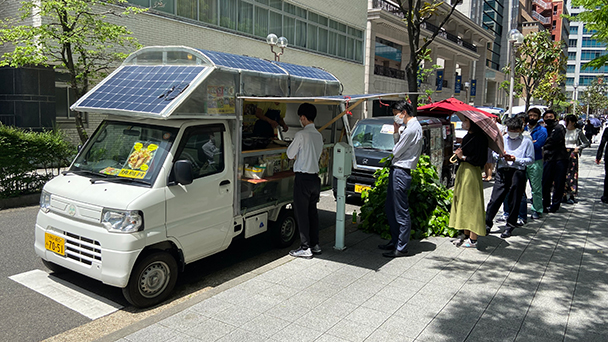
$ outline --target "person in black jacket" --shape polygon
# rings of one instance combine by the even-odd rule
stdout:
[[[602,158],[602,156],[605,151],[606,145],[608,141],[608,129],[604,129],[599,147],[598,148],[596,156],[596,161],[595,159],[596,164],[599,164]],[[604,187],[603,194],[601,197],[601,202],[608,204],[608,163],[604,159],[605,165],[605,170]],[[605,154],[608,155],[608,150]]]
[[[543,119],[546,125],[548,137],[543,148],[543,178],[542,182],[543,202],[544,212],[550,213],[554,213],[559,210],[563,195],[565,186],[567,164],[569,157],[565,145],[565,140],[566,128],[555,120],[555,112],[552,110],[547,110],[543,115]],[[553,187],[553,196],[551,196],[551,190]]]

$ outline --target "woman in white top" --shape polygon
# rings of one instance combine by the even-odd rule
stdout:
[[[562,203],[573,204],[577,201],[574,196],[578,194],[578,173],[579,155],[582,150],[583,149],[590,146],[589,140],[585,136],[581,129],[576,127],[577,119],[575,115],[568,115],[565,120],[566,124],[566,128],[565,142],[566,148],[570,156],[567,166],[567,171],[564,196],[562,200]]]

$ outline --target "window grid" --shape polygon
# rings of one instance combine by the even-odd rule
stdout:
[[[349,26],[319,14],[280,0],[165,0],[160,7],[154,4],[153,9],[159,11],[206,23],[226,29],[258,37],[265,38],[268,33],[274,33],[287,38],[290,45],[362,63],[363,59],[363,31]],[[148,7],[152,5],[153,0],[127,0],[132,4]],[[281,27],[278,27],[279,17]]]

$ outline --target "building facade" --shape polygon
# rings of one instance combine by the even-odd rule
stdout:
[[[420,84],[420,88],[433,90],[432,101],[438,101],[452,97],[478,105],[488,104],[488,100],[494,105],[495,94],[487,95],[488,84],[493,82],[488,76],[488,69],[485,62],[487,58],[487,44],[495,39],[493,33],[486,30],[459,11],[455,11],[444,27],[438,27],[442,18],[434,17],[422,27],[421,39],[430,37],[435,31],[440,32],[430,46],[431,61],[424,64],[427,68],[434,64],[441,67]],[[409,60],[409,42],[406,25],[403,21],[404,16],[395,2],[388,0],[369,0],[367,19],[365,89],[366,93],[376,93],[408,91],[405,68]],[[387,110],[376,101],[367,108],[367,116],[387,115]],[[450,5],[443,4],[441,10],[446,13]],[[472,88],[475,96],[471,96]]]
[[[593,59],[608,53],[606,44],[591,38],[593,31],[586,29],[584,22],[571,21],[568,42],[568,59],[567,66],[566,95],[571,100],[577,100],[581,101],[579,94],[595,79],[600,76],[608,76],[608,67],[605,66],[599,69],[585,67],[585,64]],[[582,8],[569,8],[570,13],[574,16],[582,11]]]
[[[275,58],[266,42],[266,36],[270,33],[287,37],[289,44],[281,58],[281,62],[320,67],[336,75],[344,85],[343,93],[364,93],[364,61],[367,0],[309,0],[303,1],[279,0],[128,0],[132,4],[151,9],[147,12],[130,18],[107,18],[113,23],[126,26],[143,46],[164,45],[178,45],[271,59]],[[55,116],[49,121],[55,122],[76,139],[72,113],[67,109],[75,100],[67,87],[64,76],[56,74],[53,94],[44,93],[50,103],[47,107],[47,117]],[[15,124],[23,114],[16,110],[7,115],[0,116],[3,123]],[[86,124],[88,132],[94,130],[102,118],[98,116],[88,115]],[[5,17],[16,15],[18,7],[17,0],[6,0],[13,6],[1,14]],[[0,97],[0,115],[11,109]],[[18,125],[22,127],[37,129],[51,126],[38,126]],[[353,111],[355,115],[361,115],[361,111]]]

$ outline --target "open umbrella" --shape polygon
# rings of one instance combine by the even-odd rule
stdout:
[[[599,119],[592,117],[593,118],[589,118],[590,123],[594,125],[596,127],[600,127],[601,125],[601,123]]]
[[[494,119],[477,110],[463,110],[455,113],[463,121],[465,117],[479,126],[488,138],[488,145],[492,150],[496,152],[502,157],[504,153],[504,143],[502,134],[499,129]]]
[[[493,118],[498,116],[487,112],[467,104],[457,99],[453,98],[448,98],[448,99],[418,107],[417,109],[418,115],[437,116],[449,116],[455,112],[467,110],[476,111],[480,112],[487,116]]]

